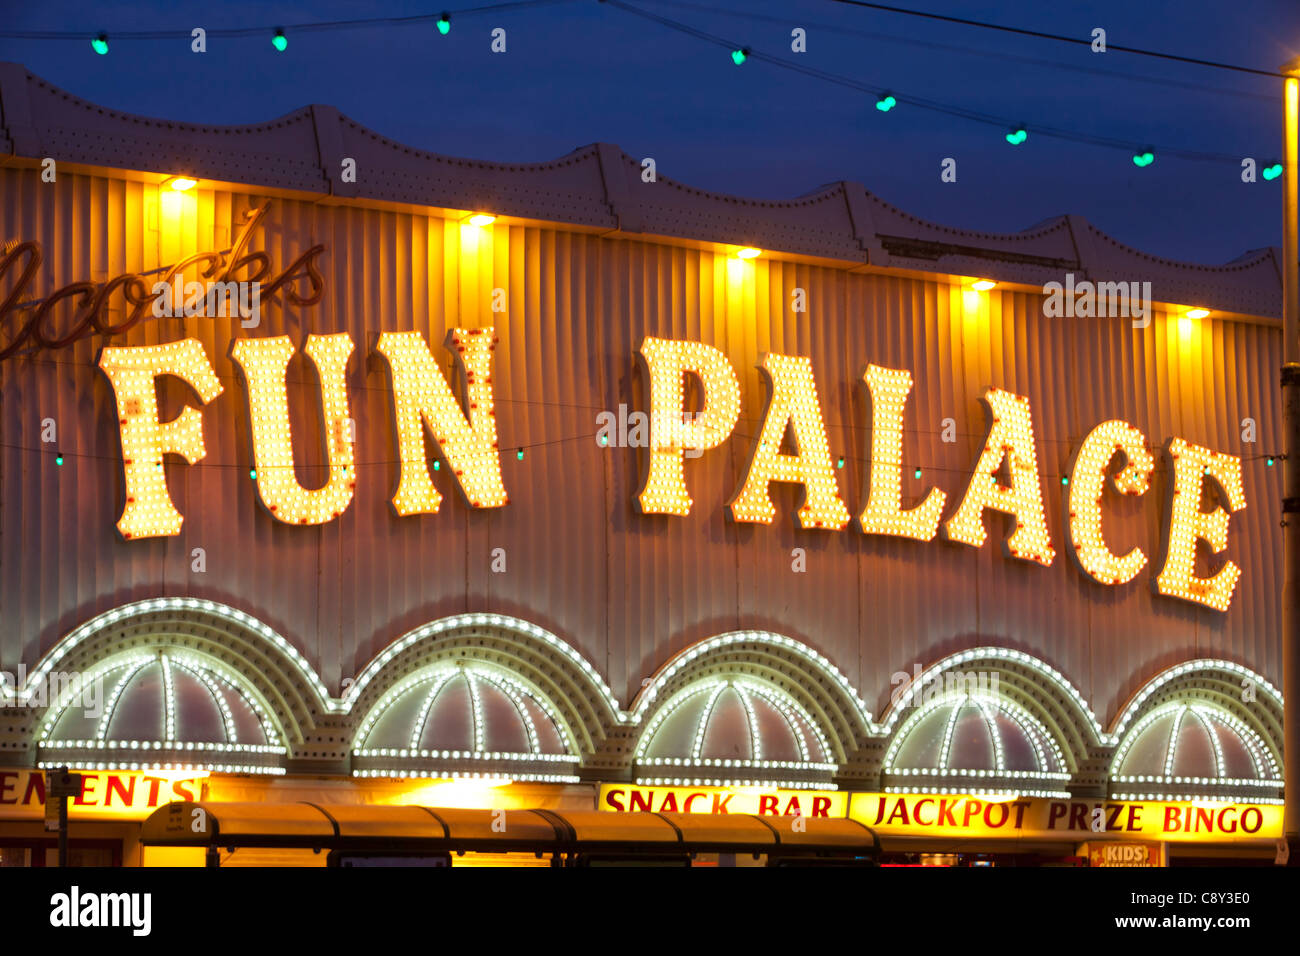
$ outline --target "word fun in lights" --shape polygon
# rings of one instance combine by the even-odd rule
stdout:
[[[192,387],[206,405],[224,391],[198,339],[187,339],[163,345],[128,347],[105,347],[98,362],[111,384],[116,398],[124,469],[126,503],[116,527],[125,539],[178,535],[184,519],[171,502],[161,464],[165,454],[177,454],[193,465],[205,456],[201,413],[189,405],[175,418],[165,423],[158,420],[156,379],[163,374],[178,377]]]
[[[317,368],[321,386],[329,474],[326,486],[311,491],[302,487],[295,476],[293,446],[285,378],[293,347],[288,336],[236,339],[230,353],[246,379],[254,454],[254,472],[259,473],[258,490],[263,504],[278,520],[292,524],[321,524],[339,516],[350,504],[355,486],[352,439],[349,430],[350,415],[345,383],[345,368],[354,346],[349,334],[309,335],[303,352]]]
[[[424,424],[428,425],[471,506],[481,508],[503,506],[509,502],[501,476],[491,374],[491,357],[497,339],[491,328],[450,330],[447,337],[448,347],[453,350],[464,374],[470,416],[463,414],[421,332],[382,333],[376,349],[386,359],[394,397],[400,464],[399,486],[391,502],[398,515],[437,513],[442,498],[429,477],[424,441]]]

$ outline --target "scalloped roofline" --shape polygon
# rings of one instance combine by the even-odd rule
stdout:
[[[1190,263],[1146,253],[1111,237],[1077,214],[1054,216],[1015,233],[991,233],[943,225],[909,214],[851,181],[838,181],[788,199],[764,200],[708,191],[659,175],[654,183],[642,182],[640,163],[617,146],[596,142],[551,160],[534,163],[502,163],[449,156],[398,143],[325,105],[312,104],[262,123],[230,126],[205,125],[139,116],[101,106],[60,89],[15,62],[0,63],[0,165],[30,165],[48,157],[70,165],[168,176],[182,174],[203,180],[325,196],[340,201],[374,202],[462,210],[486,209],[505,217],[570,225],[609,234],[758,247],[780,254],[912,272],[983,276],[1007,283],[1042,286],[1073,272],[1077,281],[1150,282],[1153,302],[1193,304],[1232,314],[1277,319],[1282,309],[1281,252],[1275,247],[1250,250],[1222,265]],[[357,182],[343,182],[342,159],[356,160]]]

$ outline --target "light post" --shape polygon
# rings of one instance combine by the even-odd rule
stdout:
[[[1297,247],[1297,191],[1300,161],[1300,57],[1280,67],[1284,76],[1284,126],[1283,189],[1284,193],[1283,280],[1283,365],[1281,371],[1284,440],[1283,543],[1284,584],[1282,598],[1285,799],[1284,832],[1290,865],[1300,865],[1300,251]]]

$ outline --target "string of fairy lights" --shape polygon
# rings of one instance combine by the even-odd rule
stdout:
[[[1153,164],[1157,154],[1192,160],[1240,166],[1240,155],[1140,144],[1118,138],[1087,134],[1042,123],[1027,123],[914,95],[906,95],[898,91],[808,66],[796,60],[774,56],[749,45],[738,45],[729,39],[697,29],[684,23],[618,0],[600,0],[605,4],[695,38],[729,50],[732,61],[737,67],[754,60],[873,97],[876,111],[889,114],[901,103],[921,109],[993,127],[1001,131],[1005,142],[1014,147],[1022,146],[1029,139],[1029,132],[1051,138],[1123,151],[1129,154],[1134,166],[1145,169]],[[1261,165],[1263,179],[1270,181],[1280,178],[1283,167],[1276,159],[1268,158]]]
[[[1009,123],[1003,118],[878,87],[766,53],[619,0],[600,0],[601,3],[727,50],[734,66],[753,60],[873,96],[876,111],[886,114],[903,104],[1005,129],[1004,138],[1012,147],[1026,143],[1030,129],[1044,136],[1131,151],[1132,161],[1139,169],[1151,166],[1157,153],[1195,160],[1238,163],[1240,158],[1226,154],[1145,145],[1136,147],[1125,141],[1036,124]],[[458,10],[401,17],[373,17],[269,27],[252,26],[204,30],[205,37],[229,39],[268,36],[275,52],[286,52],[291,35],[384,26],[412,27],[432,25],[440,36],[450,35],[453,18],[559,4],[567,0],[521,0]],[[955,23],[1055,41],[1087,45],[1088,40],[852,0],[832,0],[847,5]],[[1110,49],[1201,66],[1271,77],[1280,76],[1273,72],[1113,44]],[[152,30],[115,33],[114,40],[193,40],[194,30]],[[75,31],[0,31],[0,37],[30,40],[84,40],[87,34]],[[524,460],[526,450],[594,438],[599,432],[586,433],[513,446],[517,460]],[[901,466],[891,454],[881,459],[840,454],[834,458],[836,470],[847,464]],[[664,0],[671,5],[772,21],[780,18]],[[89,39],[94,54],[106,57],[110,50],[110,35],[101,31]],[[401,464],[403,459],[354,462],[349,451],[342,468]],[[197,466],[246,469],[256,482],[258,468],[244,463],[214,463],[198,461]],[[116,460],[114,456],[56,451],[56,464],[62,465],[67,457]],[[263,471],[292,471],[296,466],[291,460],[260,464]],[[1279,178],[1282,166],[1269,160],[1261,169],[1265,181]],[[913,477],[919,480],[925,470],[960,473],[966,469],[914,466]],[[1242,456],[1243,461],[1263,460],[1270,468],[1281,454]],[[500,403],[561,407],[559,403],[502,399]],[[939,430],[903,429],[907,433],[934,437]],[[1043,475],[1069,485],[1069,473]],[[1038,441],[1073,444],[1073,439],[1037,438]],[[761,420],[741,417],[737,408],[734,420],[755,423]],[[869,427],[847,424],[846,430],[857,431]],[[735,434],[755,442],[761,436]],[[288,359],[287,354],[279,364],[282,374]],[[363,385],[363,390],[393,390]],[[487,496],[496,499],[502,493],[497,489]],[[282,375],[282,385],[295,384]],[[12,444],[0,443],[0,447],[15,448]],[[980,437],[969,432],[962,437]],[[333,396],[336,405],[342,396]]]
[[[997,128],[1007,145],[1021,147],[1031,135],[1124,151],[1139,170],[1151,167],[1158,156],[1225,164],[1241,164],[1241,155],[1133,142],[1124,138],[1092,134],[1039,122],[1030,123],[916,95],[812,67],[798,60],[774,55],[621,0],[597,0],[601,4],[724,49],[737,67],[753,61],[866,95],[880,114],[889,113],[903,105]],[[508,2],[400,17],[370,17],[276,25],[108,32],[0,30],[0,38],[33,41],[87,41],[95,55],[108,56],[113,41],[194,41],[197,34],[216,39],[266,38],[275,52],[286,53],[292,36],[380,27],[435,30],[442,38],[451,35],[453,21],[481,15],[572,3],[576,0],[516,0]],[[1089,46],[1091,39],[858,0],[827,0],[842,6],[1004,33],[1037,40]],[[1281,78],[1278,72],[1109,42],[1107,51],[1259,77]],[[780,22],[780,18],[768,17],[746,10],[733,10],[671,0],[641,0],[740,18]],[[1283,167],[1276,158],[1266,157],[1259,165],[1264,181],[1279,180]],[[1162,82],[1153,78],[1107,71],[1110,76],[1148,82]],[[1072,65],[1039,60],[1038,65],[1070,69]]]

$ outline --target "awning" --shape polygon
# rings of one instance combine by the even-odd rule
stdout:
[[[143,822],[140,842],[147,846],[190,847],[229,849],[248,847],[379,852],[404,851],[453,852],[611,853],[674,854],[709,853],[759,853],[780,857],[876,857],[880,842],[871,828],[850,819],[632,812],[467,809],[396,805],[322,805],[306,802],[276,804],[262,803],[174,802],[157,810]]]

